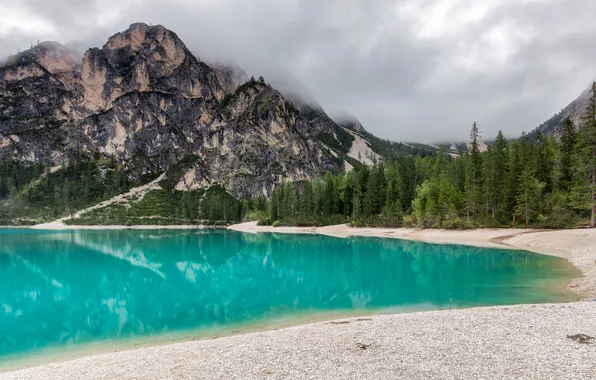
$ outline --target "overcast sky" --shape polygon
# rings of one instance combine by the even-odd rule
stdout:
[[[508,136],[517,136],[523,130],[529,131],[577,97],[596,76],[596,0],[237,0],[0,0],[0,57],[22,50],[37,40],[78,41],[86,47],[101,46],[109,36],[137,21],[163,25],[176,32],[193,52],[204,60],[233,60],[251,74],[286,71],[307,89],[330,115],[346,112],[356,116],[367,129],[380,136],[397,140],[429,142],[463,140],[467,138],[472,122],[477,121],[484,138],[493,137],[500,128]]]

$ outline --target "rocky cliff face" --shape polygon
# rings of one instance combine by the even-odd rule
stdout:
[[[590,86],[581,93],[577,99],[576,99],[558,113],[548,120],[546,121],[537,128],[542,134],[559,136],[561,133],[564,121],[569,118],[573,122],[576,127],[580,128],[582,123],[581,119],[588,105],[589,97],[590,99],[591,83]]]
[[[321,141],[346,133],[322,112],[315,114],[299,110],[280,93],[264,83],[252,82],[239,86],[238,79],[243,76],[236,70],[220,65],[212,67],[194,56],[174,33],[163,27],[138,23],[123,32],[113,35],[102,48],[91,48],[80,61],[63,46],[57,43],[43,43],[9,60],[0,70],[0,159],[10,158],[22,162],[41,163],[48,167],[63,164],[73,153],[114,159],[124,167],[131,178],[168,171],[179,176],[172,182],[177,189],[188,190],[219,183],[233,194],[241,196],[269,193],[283,180],[297,181],[305,180],[329,170],[337,170],[342,165]]]

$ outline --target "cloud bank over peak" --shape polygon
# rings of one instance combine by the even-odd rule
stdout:
[[[529,130],[570,102],[596,77],[596,50],[592,47],[596,32],[596,2],[589,0],[382,0],[371,2],[364,0],[252,0],[164,0],[96,0],[84,1],[0,0],[0,58],[25,49],[38,40],[57,40],[80,51],[87,47],[102,46],[109,36],[137,21],[163,25],[177,33],[193,53],[206,61],[233,61],[254,77],[262,75],[273,84],[286,82],[318,101],[330,115],[349,113],[357,117],[368,130],[384,138],[427,142],[465,140],[475,120],[486,137],[494,136],[500,128],[507,135],[516,136],[523,130]],[[286,80],[281,73],[289,73]]]

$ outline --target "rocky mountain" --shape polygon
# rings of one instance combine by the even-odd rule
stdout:
[[[327,171],[341,171],[354,139],[352,135],[329,118],[322,109],[298,106],[265,82],[250,80],[244,83],[242,71],[222,65],[209,65],[193,55],[175,33],[163,27],[136,23],[124,31],[111,36],[103,47],[88,49],[81,60],[59,43],[45,42],[8,59],[0,71],[0,161],[9,159],[23,165],[39,164],[48,169],[67,165],[71,157],[105,158],[117,163],[131,180],[138,182],[166,173],[170,185],[179,190],[190,190],[218,184],[236,196],[268,194],[283,180],[298,181],[310,179]]]
[[[580,128],[582,123],[581,118],[587,107],[590,95],[591,87],[591,83],[576,99],[560,111],[531,131],[528,135],[532,138],[539,130],[543,135],[552,136],[560,136],[564,121],[569,118],[573,121],[576,127]],[[469,149],[469,142],[443,142],[435,144],[435,146],[443,145],[448,153],[453,155],[457,155],[459,151],[464,152]],[[494,139],[479,141],[479,148],[481,152],[486,151],[489,145],[494,144]]]
[[[355,157],[367,157],[363,160],[359,160],[364,164],[371,164],[374,160],[385,159],[397,159],[419,155],[423,157],[434,153],[440,149],[434,146],[417,143],[410,143],[393,141],[386,139],[382,139],[374,135],[364,128],[361,122],[354,116],[345,113],[335,117],[336,122],[350,133],[354,138],[349,155]]]
[[[559,136],[561,132],[564,120],[569,118],[573,121],[576,127],[581,127],[581,118],[587,107],[590,95],[591,83],[577,98],[559,112],[536,128],[538,131],[545,135],[552,135]]]

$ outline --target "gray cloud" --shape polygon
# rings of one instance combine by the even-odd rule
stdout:
[[[432,142],[465,139],[473,121],[477,121],[485,137],[493,137],[500,128],[506,135],[517,136],[523,130],[528,131],[571,101],[596,77],[596,50],[592,48],[596,30],[593,17],[596,12],[596,3],[591,0],[401,0],[252,0],[169,0],[101,0],[84,1],[0,0],[0,57],[26,48],[36,40],[78,41],[77,46],[101,46],[109,36],[137,21],[163,25],[175,31],[195,54],[206,60],[229,60],[238,63],[250,74],[276,79],[283,71],[309,91],[330,114],[348,112],[360,119],[366,128],[380,136],[398,140]]]

